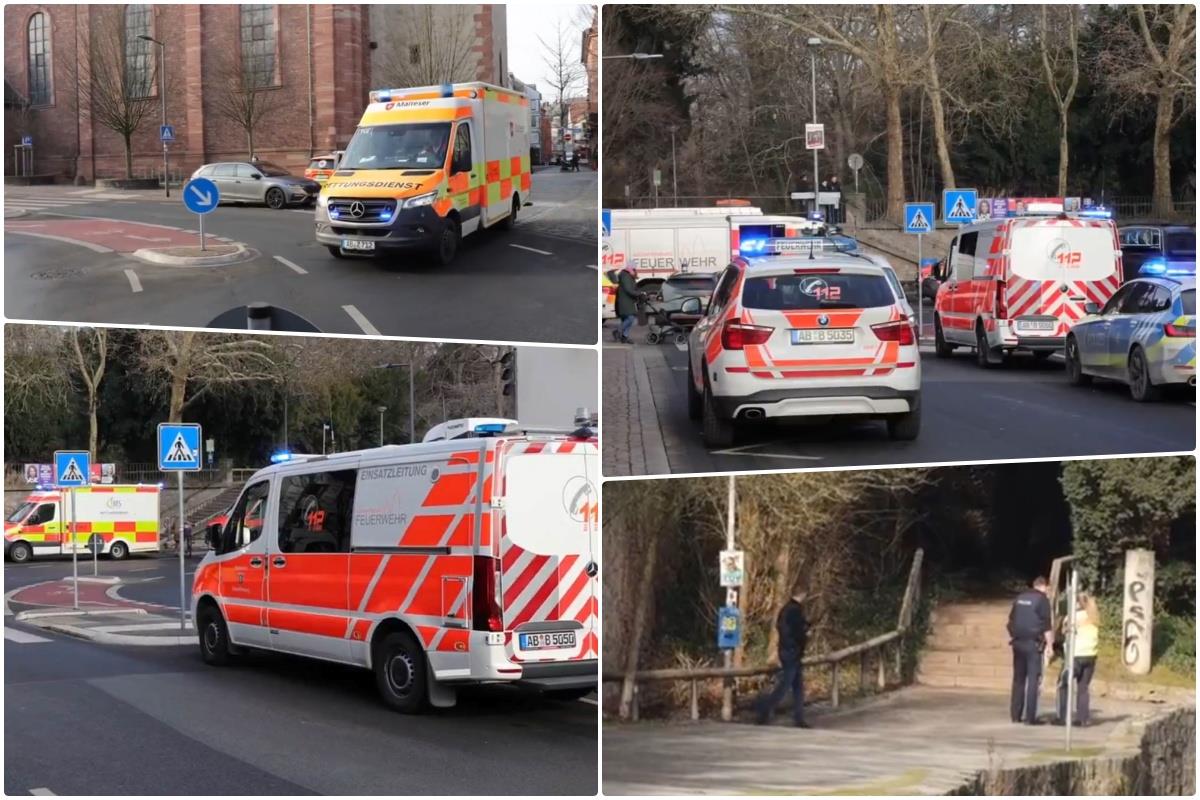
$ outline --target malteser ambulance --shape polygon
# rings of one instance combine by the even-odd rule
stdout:
[[[76,488],[74,535],[70,534],[72,512],[69,492],[55,490],[35,491],[5,519],[5,557],[13,562],[25,562],[38,555],[70,554],[73,546],[80,552],[91,553],[94,548],[118,560],[139,552],[153,552],[159,550],[159,487],[138,485],[96,485]]]
[[[315,219],[316,239],[336,257],[388,254],[403,250],[428,250],[444,265],[454,260],[462,237],[491,226],[513,227],[521,206],[531,203],[530,123],[528,99],[515,91],[483,83],[465,83],[439,86],[371,91],[369,104],[335,172],[325,181],[318,197]]]
[[[384,702],[403,713],[453,704],[458,685],[493,682],[518,683],[571,698],[596,690],[598,645],[598,449],[592,430],[545,432],[525,430],[511,420],[470,420],[438,425],[421,444],[390,446],[276,464],[255,473],[224,523],[208,529],[211,551],[196,570],[191,604],[203,660],[216,666],[249,648],[297,654],[372,669]]]

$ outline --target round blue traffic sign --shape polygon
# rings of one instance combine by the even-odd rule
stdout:
[[[220,197],[218,187],[212,180],[198,176],[188,181],[183,188],[183,202],[188,210],[198,214],[206,214],[216,209],[219,203]]]

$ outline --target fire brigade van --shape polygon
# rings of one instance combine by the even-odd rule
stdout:
[[[90,553],[96,549],[116,560],[124,559],[132,553],[153,552],[159,550],[159,487],[139,485],[95,485],[76,488],[74,506],[77,517],[71,534],[71,502],[69,493],[57,490],[34,491],[5,521],[5,557],[14,562],[26,562],[35,556],[69,554],[74,550]]]
[[[812,240],[768,240],[761,256],[736,258],[722,273],[706,311],[688,339],[688,414],[701,422],[704,441],[711,447],[729,447],[741,424],[776,418],[856,416],[886,419],[889,436],[897,440],[915,440],[920,430],[920,357],[909,306],[881,258],[829,249],[817,250]]]
[[[578,697],[596,689],[598,645],[598,448],[590,427],[569,432],[525,430],[510,419],[444,423],[420,443],[298,459],[268,466],[252,476],[223,524],[207,529],[211,550],[196,570],[191,603],[203,661],[219,666],[246,649],[268,649],[372,669],[384,702],[401,712],[454,705],[457,687],[467,684],[515,683],[566,697]]]
[[[1085,315],[1084,307],[1090,303],[1103,306],[1121,284],[1121,254],[1116,228],[1110,219],[1061,214],[991,220],[963,226],[952,242],[948,257],[939,263],[934,277],[940,282],[935,301],[935,353],[940,358],[948,357],[957,346],[974,347],[978,365],[985,367],[1001,363],[1006,352],[1026,350],[1043,359],[1062,348],[1069,328]]]
[[[370,102],[336,170],[324,183],[316,203],[315,237],[333,256],[394,254],[399,251],[426,250],[442,265],[450,264],[457,252],[461,238],[490,227],[512,228],[522,205],[530,205],[531,187],[530,139],[528,98],[503,87],[478,82],[438,86],[371,91]]]
[[[617,209],[611,210],[611,229],[602,249],[604,259],[603,270],[620,269],[626,264],[632,264],[640,287],[647,291],[655,291],[667,277],[680,272],[719,272],[749,244],[757,243],[773,237],[793,237],[818,232],[822,227],[821,223],[794,216],[765,215],[756,207],[701,207],[697,208]]]

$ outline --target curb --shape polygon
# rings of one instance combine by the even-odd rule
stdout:
[[[237,249],[233,253],[210,256],[174,256],[149,248],[137,250],[130,254],[134,258],[150,264],[183,267],[206,267],[221,266],[239,263],[250,260],[258,256],[258,252],[240,243],[233,243]]]
[[[151,616],[143,609],[30,612],[22,612],[16,616],[16,620],[38,628],[101,644],[129,646],[191,646],[195,644],[195,634],[170,636],[143,636],[112,632],[54,621],[59,618],[83,616],[88,617],[122,615]]]
[[[16,616],[16,620],[24,622],[34,619],[70,616],[98,616],[126,614],[148,615],[144,609],[136,608],[132,609],[98,609],[76,610],[32,611],[19,612]]]
[[[638,391],[639,419],[642,425],[643,439],[643,456],[645,460],[646,475],[665,475],[671,472],[655,402],[645,355],[640,348],[635,347],[632,354],[635,382]],[[657,347],[654,352],[662,356]]]
[[[84,582],[107,584],[117,584],[121,582],[121,578],[114,576],[79,576],[77,581]]]

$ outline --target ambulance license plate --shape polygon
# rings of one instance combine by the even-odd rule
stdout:
[[[575,631],[559,632],[523,633],[519,635],[520,649],[525,650],[560,649],[574,648],[576,644],[576,636]]]
[[[1052,320],[1017,320],[1017,327],[1022,330],[1051,331],[1056,328],[1056,322]]]
[[[791,343],[795,345],[816,344],[852,344],[855,340],[855,328],[847,329],[791,329]]]
[[[375,251],[375,242],[370,240],[348,239],[342,239],[342,250]]]

